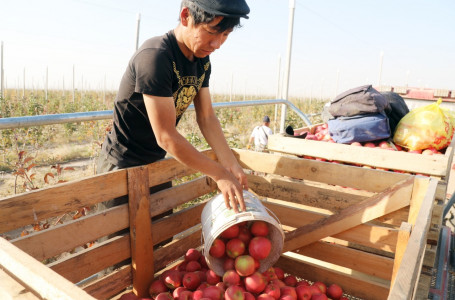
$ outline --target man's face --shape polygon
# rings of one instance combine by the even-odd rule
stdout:
[[[186,38],[186,46],[188,50],[192,52],[194,56],[199,58],[203,58],[209,55],[221,47],[221,46],[226,40],[229,35],[232,31],[232,29],[227,30],[223,32],[219,32],[216,26],[220,23],[223,18],[222,16],[217,16],[212,22],[208,23],[203,23],[195,25],[192,18],[190,16]]]

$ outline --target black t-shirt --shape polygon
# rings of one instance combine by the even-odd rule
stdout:
[[[151,163],[165,157],[166,152],[158,146],[154,133],[151,127],[143,99],[143,94],[165,97],[173,97],[176,110],[176,127],[185,110],[190,105],[201,88],[208,87],[211,69],[209,57],[202,58],[196,58],[192,61],[188,60],[181,51],[175,37],[174,31],[170,31],[165,35],[149,39],[138,49],[131,59],[121,81],[119,91],[114,104],[114,122],[112,131],[107,134],[102,150],[107,152],[109,162],[121,168]]]

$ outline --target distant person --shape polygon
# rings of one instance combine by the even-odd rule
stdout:
[[[258,126],[256,126],[253,130],[248,143],[247,148],[250,149],[253,142],[254,140],[254,150],[257,151],[262,152],[266,151],[268,143],[268,137],[273,134],[273,133],[270,127],[270,120],[269,116],[264,116],[262,125]]]
[[[179,22],[176,28],[163,35],[148,39],[133,55],[122,78],[117,96],[114,103],[114,121],[112,131],[108,133],[102,147],[97,167],[97,173],[153,163],[164,158],[167,152],[184,165],[204,173],[215,181],[224,198],[226,206],[235,210],[245,210],[243,195],[243,189],[247,189],[247,177],[227,144],[219,121],[214,112],[209,89],[209,83],[212,67],[209,55],[221,47],[235,27],[240,27],[240,18],[248,18],[249,8],[245,0],[182,0],[179,16]],[[195,148],[177,131],[176,127],[190,103],[194,103],[198,125],[203,135],[219,159],[219,162],[210,159]]]

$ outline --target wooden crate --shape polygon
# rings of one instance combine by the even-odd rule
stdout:
[[[0,267],[9,279],[16,281],[16,288],[3,287],[3,294],[42,297],[44,292],[35,282],[40,276],[40,269],[44,269],[41,280],[48,279],[47,284],[58,292],[62,288],[67,292],[66,299],[115,299],[129,287],[142,296],[146,296],[149,284],[155,276],[180,260],[188,248],[201,246],[201,231],[200,216],[204,203],[192,200],[216,192],[216,184],[205,176],[195,176],[195,171],[185,167],[172,158],[145,166],[116,171],[52,187],[6,198],[0,200],[0,233],[6,235],[19,228],[108,200],[127,195],[130,203],[92,214],[8,241],[2,240],[0,250]],[[243,167],[247,170],[250,188],[281,221],[286,234],[283,254],[276,264],[287,272],[309,280],[340,284],[349,295],[364,299],[420,299],[416,291],[422,269],[422,260],[437,188],[437,180],[432,178],[380,171],[271,154],[240,150],[233,150]],[[187,207],[165,218],[152,222],[150,217],[186,203]],[[174,180],[174,187],[149,195],[149,187]],[[71,250],[109,235],[108,239],[76,252]],[[96,277],[103,270],[114,265],[118,266],[113,272]],[[156,249],[152,246],[167,240],[174,236],[173,241]],[[40,263],[60,255],[60,259],[45,264]],[[206,155],[215,159],[211,150]],[[15,256],[15,265],[8,263]],[[181,178],[196,178],[188,181]],[[22,287],[18,293],[17,285]]]

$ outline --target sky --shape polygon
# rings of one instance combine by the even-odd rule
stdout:
[[[251,10],[249,19],[241,21],[242,27],[235,29],[223,46],[211,55],[212,66],[211,87],[212,93],[232,93],[240,97],[247,95],[261,95],[284,98],[283,78],[289,69],[289,96],[321,98],[330,98],[348,89],[366,84],[455,90],[455,0],[295,0],[294,23],[290,27],[290,0],[247,0]],[[140,15],[139,44],[151,37],[163,34],[177,26],[180,0],[0,0],[0,39],[3,43],[3,67],[6,88],[22,88],[24,81],[27,88],[44,89],[47,75],[49,88],[72,89],[73,75],[75,88],[116,90],[128,62],[135,50],[138,13]],[[288,46],[290,28],[292,28],[292,49],[288,68]]]

